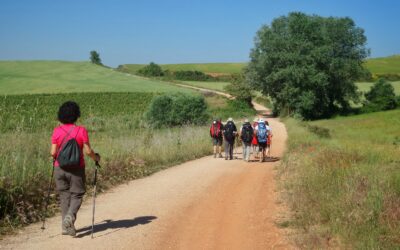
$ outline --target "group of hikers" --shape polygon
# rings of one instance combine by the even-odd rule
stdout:
[[[235,147],[235,141],[238,136],[243,144],[243,160],[249,163],[251,153],[255,154],[255,158],[262,162],[265,160],[266,156],[270,157],[272,135],[272,131],[268,122],[261,118],[255,118],[252,125],[246,117],[240,129],[239,133],[232,118],[228,119],[225,125],[222,123],[220,118],[217,119],[214,119],[210,129],[210,135],[212,139],[213,145],[214,158],[217,158],[217,152],[219,158],[223,158],[222,153],[222,145],[224,142],[225,154],[225,160],[233,160],[233,151]]]

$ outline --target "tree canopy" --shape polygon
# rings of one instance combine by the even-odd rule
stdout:
[[[90,52],[90,59],[93,64],[102,65],[103,65],[101,61],[101,59],[99,53],[96,51],[94,50]]]
[[[362,29],[356,26],[353,20],[349,18],[323,17],[294,12],[274,20],[270,26],[264,25],[256,34],[254,47],[250,55],[251,60],[245,71],[246,75],[246,81],[254,88],[271,97],[274,103],[275,112],[289,111],[289,113],[297,113],[306,119],[316,119],[330,116],[339,110],[349,108],[350,101],[358,102],[359,96],[354,81],[365,75],[367,71],[362,66],[363,60],[369,55],[369,51],[365,46],[367,40]]]
[[[145,66],[137,71],[138,74],[149,77],[159,77],[164,75],[164,73],[161,67],[157,64],[153,62],[150,62],[150,64]]]

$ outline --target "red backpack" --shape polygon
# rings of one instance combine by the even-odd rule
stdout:
[[[221,135],[221,123],[217,121],[214,125],[214,123],[211,125],[210,132],[211,137],[216,138],[220,137]]]

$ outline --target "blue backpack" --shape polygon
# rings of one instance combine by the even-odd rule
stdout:
[[[259,143],[266,143],[267,141],[268,136],[268,132],[265,124],[263,123],[259,123],[258,126],[257,135],[257,139]]]

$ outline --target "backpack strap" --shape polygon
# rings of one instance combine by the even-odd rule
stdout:
[[[62,148],[63,144],[64,144],[66,139],[74,129],[77,126],[73,126],[68,132],[65,130],[60,126],[61,129],[65,132],[66,132],[66,134],[63,139],[58,150],[56,159],[57,159],[60,152]],[[79,133],[79,130],[78,131]],[[76,136],[75,137],[76,139]]]

